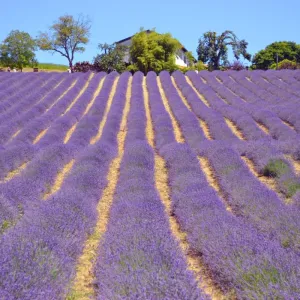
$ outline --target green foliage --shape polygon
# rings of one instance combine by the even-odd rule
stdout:
[[[137,65],[129,64],[131,65],[128,65],[126,69],[128,70],[126,71],[129,71],[133,73],[137,72],[138,70],[139,72]]]
[[[125,71],[126,69],[126,64],[124,60],[125,55],[128,48],[127,46],[114,44],[110,45],[105,43],[106,44],[99,44],[99,49],[101,50],[101,54],[98,54],[94,59],[94,65],[98,67],[96,68],[102,71],[109,72],[110,72],[114,70],[120,73]]]
[[[254,291],[258,292],[259,291],[263,296],[264,292],[264,288],[270,285],[271,282],[274,285],[279,284],[281,280],[281,276],[279,272],[275,267],[271,266],[265,266],[264,268],[254,267],[249,271],[243,274],[242,279],[246,282],[247,286],[251,287]]]
[[[198,61],[193,67],[195,70],[199,71],[208,70],[208,66],[203,63],[202,61]]]
[[[288,180],[283,181],[283,186],[286,190],[286,195],[288,198],[293,196],[299,189],[300,191],[300,183],[298,182],[293,178],[286,179]]]
[[[185,54],[187,58],[188,64],[189,66],[194,65],[194,63],[198,62],[197,61],[193,55],[191,51],[186,52]]]
[[[197,63],[193,64],[188,67],[186,67],[180,68],[180,71],[184,73],[188,72],[189,71],[199,71],[208,70],[208,68],[203,62],[199,61]]]
[[[76,52],[84,52],[85,50],[84,45],[88,43],[89,39],[90,27],[90,22],[88,19],[81,16],[76,20],[73,16],[69,15],[62,16],[50,27],[48,32],[43,32],[39,34],[38,45],[41,50],[47,51],[56,52],[67,58],[69,63],[70,68],[72,69],[73,65],[74,56]]]
[[[297,69],[297,63],[295,61],[291,61],[287,59],[285,59],[283,60],[278,63],[278,68],[276,63],[275,63],[271,65],[270,69],[279,69],[277,70],[284,69],[293,69],[293,70]]]
[[[0,234],[4,233],[5,231],[13,225],[11,221],[5,220],[4,220],[1,225],[0,228]]]
[[[242,55],[245,59],[250,60],[251,56],[247,51],[248,43],[244,40],[238,40],[235,34],[231,31],[226,30],[222,34],[218,36],[216,32],[209,31],[205,33],[199,40],[198,46],[197,48],[198,60],[208,64],[209,70],[219,70],[223,66],[228,65],[228,46],[231,46],[234,54],[235,59],[239,59]]]
[[[263,172],[263,173],[265,176],[274,177],[279,177],[285,174],[289,171],[289,167],[285,162],[280,159],[273,159],[269,161],[269,163],[264,167]]]
[[[17,68],[21,70],[26,66],[35,66],[37,63],[35,56],[36,42],[28,33],[17,30],[15,30],[10,32],[10,33],[0,46],[0,60],[2,66],[8,66],[11,68]]]
[[[176,53],[181,47],[179,41],[172,37],[172,35],[168,33],[164,34],[159,34],[154,31],[149,32],[141,31],[132,38],[132,43],[130,47],[130,57],[133,65],[128,68],[131,70],[140,70],[145,74],[150,71],[158,73],[163,70],[167,70],[171,72],[177,70],[178,68],[175,63],[175,59]]]
[[[270,68],[276,66],[276,57],[278,53],[278,61],[280,62],[284,60],[288,60],[296,63],[300,63],[300,45],[298,45],[294,42],[288,41],[282,41],[280,42],[275,42],[269,45],[264,49],[258,52],[253,58],[253,66],[257,69],[263,69],[265,70]]]

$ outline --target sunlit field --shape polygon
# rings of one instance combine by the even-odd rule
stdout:
[[[0,299],[246,299],[299,299],[300,287],[300,70],[265,71],[189,72],[185,74],[177,71],[171,75],[167,72],[142,74],[118,73],[0,73]]]

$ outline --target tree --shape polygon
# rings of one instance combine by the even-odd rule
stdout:
[[[126,70],[126,64],[124,60],[128,46],[114,44],[110,45],[106,43],[104,44],[99,44],[99,46],[98,46],[101,51],[101,53],[97,55],[94,59],[94,64],[99,70],[107,72],[110,72],[114,70],[120,73]]]
[[[265,70],[271,68],[273,64],[276,64],[278,54],[278,62],[286,59],[292,61],[296,63],[300,63],[300,45],[298,45],[294,42],[288,41],[281,41],[279,42],[275,42],[270,44],[264,49],[258,52],[254,57],[252,61],[254,69],[263,69]]]
[[[37,64],[36,57],[35,59],[36,42],[28,33],[17,30],[10,31],[10,33],[0,46],[0,60],[2,65],[20,69],[22,71],[25,66],[33,66]]]
[[[132,43],[130,47],[130,58],[132,63],[129,67],[129,70],[137,71],[137,70],[141,71],[145,74],[150,71],[153,71],[157,73],[163,70],[174,71],[178,69],[175,63],[175,57],[176,53],[181,47],[181,46],[178,40],[172,37],[172,35],[168,33],[164,34],[159,34],[154,31],[147,32],[142,30],[138,33],[132,38]]]
[[[197,48],[198,60],[206,64],[207,63],[210,70],[218,70],[221,66],[225,66],[229,63],[228,60],[228,46],[231,46],[234,56],[238,60],[242,55],[245,59],[250,60],[252,56],[247,52],[247,48],[248,44],[245,40],[238,40],[235,34],[231,31],[226,30],[222,34],[218,36],[216,32],[208,31],[199,39],[199,43]]]
[[[75,53],[77,52],[81,53],[85,51],[84,45],[88,43],[89,39],[90,29],[91,28],[89,19],[79,16],[78,19],[74,19],[74,17],[70,15],[61,16],[50,28],[48,32],[43,32],[39,34],[38,45],[41,50],[48,51],[56,52],[67,58],[69,63],[69,67],[73,70],[73,62]]]

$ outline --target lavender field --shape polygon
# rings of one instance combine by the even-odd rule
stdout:
[[[141,74],[95,73],[0,73],[0,299],[194,299],[300,299],[300,71],[268,71],[189,72],[185,75],[177,71],[170,76],[168,72]]]

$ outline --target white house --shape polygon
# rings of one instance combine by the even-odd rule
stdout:
[[[187,67],[188,65],[188,60],[186,54],[189,51],[184,47],[182,46],[180,50],[179,49],[176,55],[176,62],[175,60],[176,65],[183,67]],[[116,42],[116,44],[125,46],[130,47],[130,46],[132,42],[132,37],[134,36],[131,36]],[[127,50],[124,60],[127,64],[128,62],[129,64],[130,60],[129,50]],[[147,35],[148,34],[152,32],[151,30],[146,30]]]

